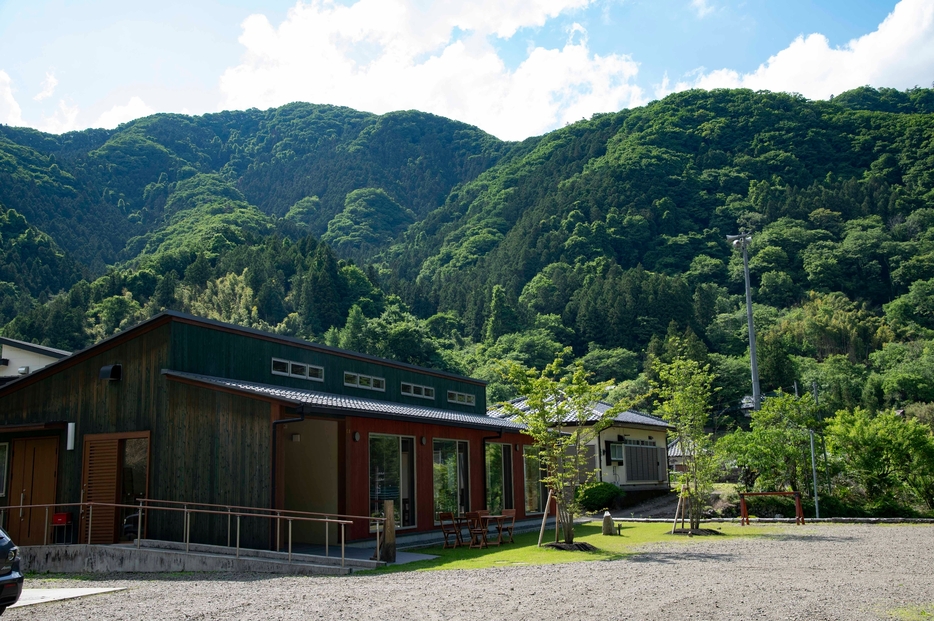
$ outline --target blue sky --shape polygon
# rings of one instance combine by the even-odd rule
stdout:
[[[521,139],[596,113],[636,106],[683,88],[745,87],[798,92],[817,99],[864,84],[904,89],[934,80],[934,2],[928,0],[526,0],[513,3],[491,0],[310,0],[306,2],[231,0],[162,0],[158,5],[112,0],[0,0],[0,122],[57,132],[116,124],[153,112],[207,113],[223,109],[274,106],[297,100],[343,105],[380,113],[396,109],[417,108],[475,124],[502,138]]]

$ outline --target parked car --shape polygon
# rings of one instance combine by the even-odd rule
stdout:
[[[17,602],[22,592],[24,578],[21,571],[19,549],[8,536],[6,532],[0,529],[0,615],[9,606]]]

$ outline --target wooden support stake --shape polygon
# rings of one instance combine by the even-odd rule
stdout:
[[[540,535],[538,541],[538,547],[541,547],[548,515],[548,511],[550,506],[552,495],[552,491],[549,489],[548,497],[545,505],[545,509],[540,530]]]

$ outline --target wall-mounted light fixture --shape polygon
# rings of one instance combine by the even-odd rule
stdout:
[[[296,443],[301,441],[301,435],[299,434],[291,434],[291,441]]]
[[[352,437],[355,442],[358,442],[360,439],[360,434],[358,431],[354,431]]]
[[[517,442],[514,446],[514,449],[517,453],[520,449],[520,446]]]
[[[9,359],[5,358],[0,358],[0,366],[8,366],[9,364]]]
[[[66,446],[66,450],[70,451],[74,450],[76,429],[76,423],[72,422],[67,423]]]
[[[427,439],[425,436],[421,436],[420,439],[420,443],[423,447],[424,446],[427,444]]]
[[[106,365],[100,368],[99,379],[107,381],[120,381],[122,378],[122,365],[118,364]]]
[[[20,368],[19,366],[17,371],[19,375],[25,375],[29,374],[30,370],[30,366],[21,366]]]

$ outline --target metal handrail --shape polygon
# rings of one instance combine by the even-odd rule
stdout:
[[[46,513],[44,528],[44,545],[48,544],[49,508],[60,507],[79,507],[82,513],[86,506],[88,513],[88,534],[86,545],[90,545],[90,536],[92,531],[93,507],[105,507],[135,509],[139,510],[136,546],[139,550],[142,532],[141,528],[143,511],[159,511],[180,512],[184,514],[183,530],[186,549],[186,553],[190,553],[190,516],[194,513],[214,515],[228,515],[228,524],[230,517],[236,517],[236,558],[240,559],[240,517],[275,519],[286,519],[288,523],[288,562],[292,563],[292,521],[298,521],[331,524],[339,524],[341,533],[341,567],[345,568],[345,554],[346,526],[354,523],[350,520],[295,516],[282,518],[282,516],[250,513],[239,511],[219,511],[211,509],[194,509],[187,507],[144,507],[142,502],[138,505],[133,505],[114,503],[83,502],[79,503],[56,503],[0,507],[0,516],[7,511],[40,508],[44,508]]]
[[[298,516],[322,516],[326,518],[344,518],[352,520],[367,520],[368,525],[375,521],[376,547],[375,559],[380,560],[380,522],[385,530],[385,523],[388,518],[375,516],[359,516],[346,514],[304,511],[258,507],[252,507],[211,503],[164,500],[147,498],[139,498],[139,502],[148,504],[155,503],[174,505],[225,508],[229,511],[233,509],[256,512],[260,514],[264,513],[275,513],[277,517],[282,517],[282,513]],[[329,556],[329,530],[325,527],[325,556]],[[230,547],[231,524],[228,519],[228,547]],[[277,531],[276,535],[277,547],[280,540],[279,523],[277,519]]]

